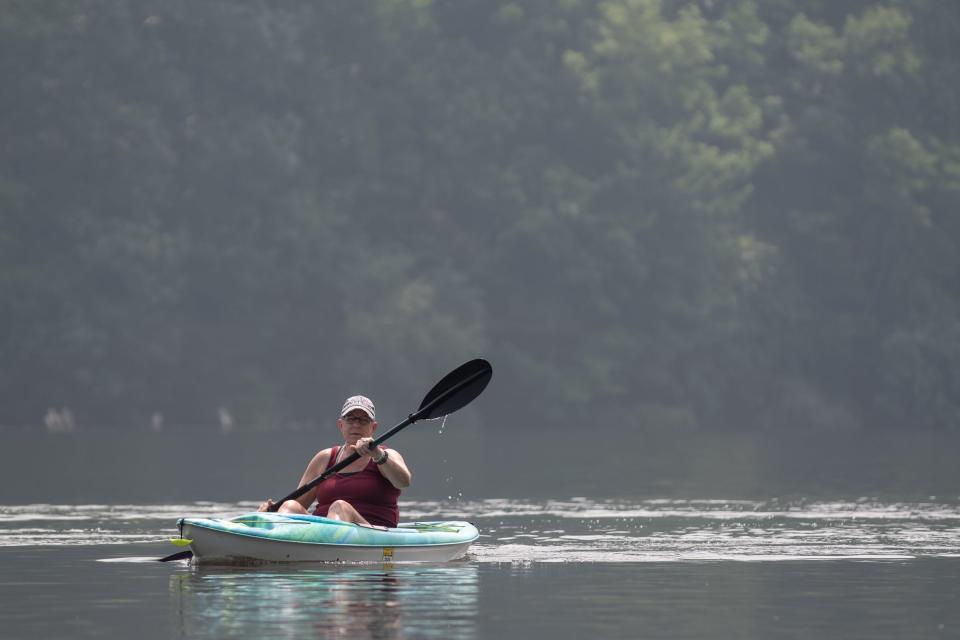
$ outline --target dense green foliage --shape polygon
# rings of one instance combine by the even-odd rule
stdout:
[[[345,394],[363,388],[403,410],[443,372],[478,354],[490,358],[497,371],[486,409],[547,426],[613,420],[648,428],[960,428],[960,4],[935,0],[381,0],[308,3],[85,0],[0,2],[0,132],[0,425],[38,424],[47,408],[68,406],[81,424],[136,425],[161,412],[169,424],[212,423],[223,406],[245,427],[267,428],[319,419]]]

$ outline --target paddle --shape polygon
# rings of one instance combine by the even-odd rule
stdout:
[[[426,394],[417,411],[411,414],[402,422],[380,436],[374,439],[370,446],[371,450],[411,424],[420,420],[444,417],[464,407],[477,397],[486,387],[492,376],[492,367],[485,359],[474,359],[460,366],[445,376]],[[362,456],[355,452],[324,472],[319,476],[295,490],[270,507],[270,511],[276,511],[284,502],[298,498],[331,475],[350,465]],[[160,559],[161,562],[189,558],[193,554],[190,550],[176,553]]]

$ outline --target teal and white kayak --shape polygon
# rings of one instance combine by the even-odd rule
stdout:
[[[196,560],[201,563],[300,562],[442,562],[462,557],[479,535],[477,528],[468,522],[448,521],[401,523],[397,528],[385,529],[364,526],[318,516],[254,512],[224,520],[192,518],[183,518],[178,521],[182,538],[187,540]]]

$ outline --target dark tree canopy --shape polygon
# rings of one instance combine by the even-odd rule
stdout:
[[[370,388],[408,404],[438,375],[469,358],[487,356],[499,372],[489,405],[512,419],[567,426],[609,420],[663,429],[960,428],[960,5],[936,0],[604,0],[386,0],[309,3],[82,0],[5,1],[0,15],[0,327],[0,425],[39,424],[48,408],[68,407],[80,424],[134,428],[161,414],[169,424],[209,424],[222,407],[248,428],[280,428],[333,411],[318,400]]]

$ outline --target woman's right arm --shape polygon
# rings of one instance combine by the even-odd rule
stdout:
[[[308,464],[304,472],[298,485],[298,488],[304,485],[320,475],[326,469],[332,449],[328,448],[317,453]],[[295,500],[307,511],[315,499],[316,490],[315,486]],[[269,499],[261,504],[257,511],[267,511],[274,504],[273,500]]]
[[[298,488],[304,485],[322,474],[326,468],[333,448],[328,448],[317,453],[308,464],[298,486]],[[296,500],[307,510],[315,500],[316,488],[314,487]]]

